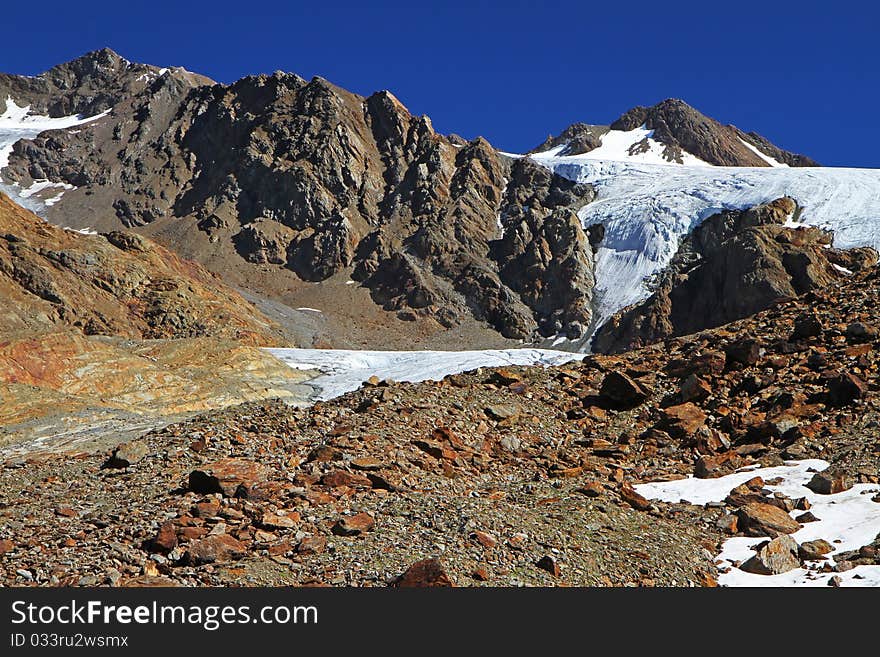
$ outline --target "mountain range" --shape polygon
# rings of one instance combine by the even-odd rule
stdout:
[[[278,72],[221,84],[185,69],[136,64],[105,48],[34,76],[0,75],[0,586],[371,586],[532,585],[649,586],[880,585],[880,273],[880,170],[823,167],[760,136],[716,121],[676,98],[629,110],[609,125],[574,124],[525,154],[503,152],[484,139],[441,134],[387,90],[361,97],[323,79]]]
[[[208,268],[287,326],[301,346],[382,347],[466,345],[476,347],[557,343],[584,350],[597,329],[630,303],[643,300],[649,292],[641,279],[655,272],[634,272],[634,294],[611,303],[603,289],[602,250],[620,238],[612,221],[583,222],[583,209],[602,206],[600,186],[546,160],[701,167],[785,168],[818,166],[811,158],[781,150],[760,135],[717,123],[678,99],[629,110],[609,126],[575,124],[522,158],[498,151],[482,138],[467,141],[435,132],[428,117],[416,117],[388,90],[362,98],[318,77],[308,81],[288,73],[251,76],[226,86],[182,69],[136,64],[105,48],[32,77],[0,75],[0,99],[7,99],[0,127],[5,152],[0,169],[4,191],[51,222],[80,230],[135,231]],[[68,127],[26,133],[28,127],[54,124]],[[729,317],[709,318],[713,326]]]

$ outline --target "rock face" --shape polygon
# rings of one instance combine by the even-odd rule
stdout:
[[[37,178],[75,186],[44,214],[65,225],[136,228],[183,253],[272,297],[295,284],[323,282],[338,275],[350,277],[368,289],[373,301],[402,319],[423,319],[448,328],[469,320],[488,325],[508,338],[522,339],[559,333],[580,336],[591,319],[592,249],[573,212],[594,198],[593,188],[568,182],[527,161],[510,162],[481,138],[464,144],[435,133],[428,117],[415,117],[386,90],[364,99],[317,77],[310,81],[285,73],[248,77],[226,87],[173,70],[160,75],[149,66],[143,71],[109,51],[101,51],[49,72],[30,86],[10,75],[5,82],[18,105],[61,93],[47,81],[63,77],[76,91],[61,111],[96,112],[112,106],[112,114],[74,131],[54,131],[17,143],[4,175],[26,187]],[[80,101],[97,85],[113,90],[91,104]],[[152,81],[137,87],[129,79],[136,72]],[[267,266],[280,276],[264,276]]]
[[[877,253],[870,249],[837,250],[832,248],[833,235],[811,227],[791,228],[782,224],[797,213],[796,203],[788,197],[744,211],[726,211],[708,218],[686,238],[650,297],[643,302],[618,313],[598,331],[593,344],[595,351],[617,352],[655,342],[671,336],[684,335],[744,318],[769,307],[781,299],[790,298],[846,278],[837,266],[852,271],[865,270],[877,263]]]

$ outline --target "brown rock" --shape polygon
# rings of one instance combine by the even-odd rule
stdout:
[[[800,567],[800,562],[798,558],[798,544],[790,536],[783,534],[772,540],[757,550],[756,554],[741,565],[740,569],[752,573],[764,575],[774,575],[784,573]]]
[[[834,551],[833,545],[822,539],[808,541],[800,545],[799,552],[799,557],[803,560],[817,560],[821,559],[826,555]]]
[[[836,494],[850,489],[853,485],[852,479],[846,473],[839,471],[832,471],[827,470],[815,474],[812,478],[805,486],[817,494]]]
[[[183,560],[188,564],[195,566],[206,564],[225,562],[238,559],[245,555],[247,549],[246,545],[227,534],[217,534],[189,543]]]
[[[561,569],[556,559],[548,554],[543,557],[534,564],[539,568],[549,573],[555,577],[559,577],[561,574]]]
[[[738,366],[743,367],[748,367],[756,364],[760,356],[760,348],[757,340],[750,338],[736,341],[727,346],[725,350],[728,367]]]
[[[867,394],[869,389],[867,383],[859,377],[854,374],[848,372],[844,372],[835,378],[831,379],[828,383],[828,400],[831,405],[836,406],[844,406],[864,398]]]
[[[618,371],[613,371],[606,375],[602,382],[599,393],[601,399],[610,406],[623,409],[637,406],[645,402],[652,394],[651,390],[641,383]]]
[[[800,527],[799,523],[781,509],[773,505],[757,502],[753,502],[738,509],[737,513],[742,530],[749,536],[769,536],[774,537],[780,534],[789,534],[797,531]]]
[[[269,512],[264,512],[260,518],[260,525],[270,529],[283,529],[294,528],[298,526],[301,519],[299,513],[295,511],[282,509],[277,511]]]
[[[203,470],[193,470],[189,476],[189,490],[204,494],[221,493],[228,497],[246,497],[248,488],[264,481],[268,475],[266,469],[258,463],[246,460],[229,458],[221,460],[211,464]]]
[[[651,502],[637,492],[629,482],[624,482],[620,488],[620,492],[621,498],[637,510],[645,511],[651,508]]]
[[[675,406],[671,406],[662,410],[661,428],[675,438],[683,438],[691,436],[695,433],[705,424],[707,417],[705,413],[698,407],[689,401]]]
[[[332,531],[334,534],[342,536],[359,536],[369,531],[374,527],[375,523],[374,519],[367,513],[362,512],[352,516],[347,516],[342,518],[333,526]]]
[[[578,492],[587,496],[588,497],[599,497],[604,491],[604,487],[601,482],[593,480],[588,482],[576,490]]]
[[[694,475],[698,478],[715,478],[734,471],[744,466],[747,462],[742,457],[735,452],[730,451],[716,456],[703,456],[698,459],[695,465]]]
[[[705,380],[695,374],[691,374],[685,379],[681,385],[679,394],[681,402],[699,402],[704,400],[712,394],[712,388]]]
[[[484,547],[490,549],[495,547],[498,542],[497,538],[492,534],[478,530],[472,533],[471,537]]]
[[[398,587],[451,587],[455,585],[445,571],[440,561],[433,558],[429,558],[417,562],[411,565],[397,580],[394,585]]]
[[[335,470],[322,476],[320,483],[329,487],[340,487],[344,486],[352,488],[372,488],[372,483],[368,477],[343,470]]]
[[[165,522],[160,527],[156,535],[150,545],[151,549],[162,552],[168,552],[177,547],[178,541],[177,530],[172,522]]]
[[[13,550],[15,546],[12,540],[6,539],[0,539],[0,555],[2,555]]]

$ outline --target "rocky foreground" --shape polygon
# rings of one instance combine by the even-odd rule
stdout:
[[[632,487],[640,483],[686,477],[714,478],[751,464],[770,466],[792,459],[822,458],[832,465],[809,483],[816,494],[831,495],[859,483],[878,484],[880,408],[880,271],[855,273],[837,286],[786,299],[749,319],[616,356],[591,356],[563,367],[477,370],[432,383],[409,384],[375,381],[348,395],[303,410],[276,402],[253,402],[154,431],[107,454],[74,454],[8,459],[0,469],[0,583],[22,585],[558,585],[713,585],[716,577],[714,558],[729,535],[768,537],[740,567],[760,574],[783,572],[802,565],[832,574],[857,565],[880,565],[876,541],[828,562],[829,541],[798,545],[789,535],[812,520],[808,501],[770,493],[755,479],[733,489],[723,502],[699,506],[646,500]]]

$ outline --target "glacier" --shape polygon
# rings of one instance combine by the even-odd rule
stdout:
[[[798,219],[801,224],[831,229],[835,234],[835,246],[842,248],[869,246],[880,249],[880,169],[759,167],[726,167],[686,164],[660,164],[638,161],[619,149],[610,153],[615,159],[596,159],[595,155],[558,156],[554,150],[527,156],[566,179],[594,185],[597,191],[597,199],[580,209],[577,214],[585,227],[600,223],[605,225],[605,237],[596,254],[595,329],[624,307],[645,300],[650,294],[650,281],[669,264],[681,240],[706,218],[724,209],[743,209],[784,196],[793,197],[803,209]]]
[[[544,349],[521,349],[454,351],[382,351],[327,349],[267,348],[268,352],[291,367],[302,370],[318,370],[319,375],[304,384],[316,389],[314,400],[325,401],[357,389],[372,376],[404,382],[417,382],[429,380],[440,380],[448,375],[484,367],[498,367],[520,365],[549,366],[563,364],[582,357],[582,354]]]

